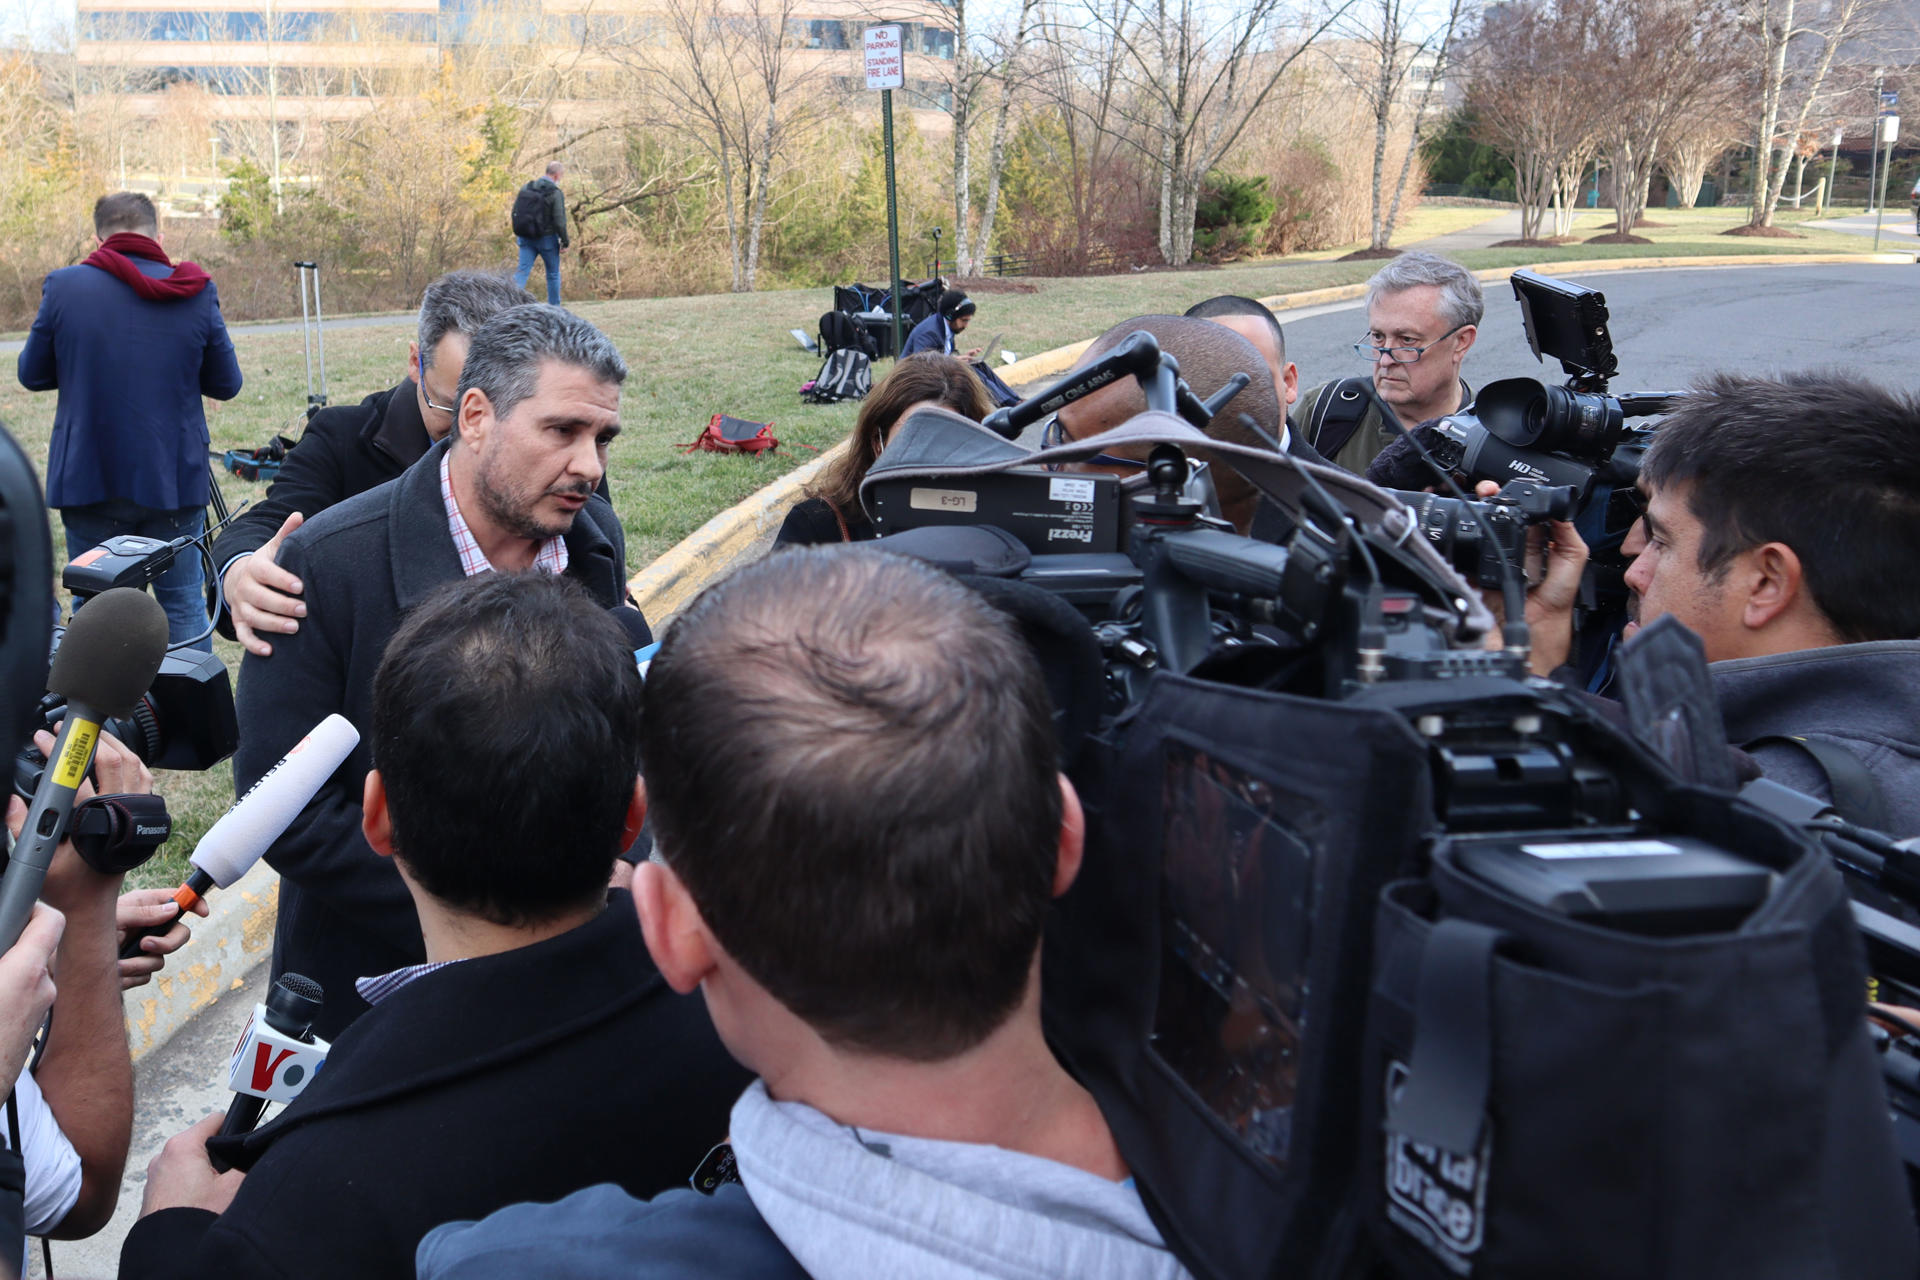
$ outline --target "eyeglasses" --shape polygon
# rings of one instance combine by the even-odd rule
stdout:
[[[424,379],[426,368],[423,362],[421,373],[421,377],[418,383],[422,399],[426,406],[431,409],[453,415],[457,413],[455,406],[443,405],[435,402],[425,384]]]
[[[1410,364],[1418,362],[1426,351],[1468,326],[1461,323],[1424,346],[1406,346],[1382,347],[1364,341],[1353,344],[1356,354],[1371,363],[1376,363],[1383,354],[1392,362],[1398,364]]]
[[[1066,434],[1056,415],[1048,419],[1042,429],[1040,443],[1042,450],[1076,441]],[[1102,452],[1080,461],[1088,464],[1144,469],[1147,464],[1138,460],[1112,455]],[[1048,470],[1058,470],[1066,464],[1058,463],[1047,463]]]

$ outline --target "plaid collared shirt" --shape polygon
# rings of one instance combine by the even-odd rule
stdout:
[[[459,961],[449,960],[404,967],[386,974],[356,979],[355,983],[358,994],[370,1005],[376,1005],[387,997],[418,978]]]
[[[450,481],[450,452],[443,456],[440,468],[440,485],[452,539],[460,558],[463,572],[468,577],[494,571],[494,567],[481,550],[473,536],[456,503]],[[563,574],[569,563],[569,555],[563,537],[556,535],[544,540],[539,546],[532,566],[534,570],[555,575]]]

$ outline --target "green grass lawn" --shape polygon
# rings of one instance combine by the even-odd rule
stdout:
[[[787,334],[794,327],[812,334],[831,297],[823,288],[794,291],[583,304],[579,309],[618,342],[633,370],[622,399],[623,433],[611,452],[609,483],[628,535],[629,569],[637,571],[718,512],[814,456],[846,434],[858,407],[804,405],[796,393],[818,366]],[[1224,293],[1263,296],[1364,281],[1377,264],[1333,261],[1350,247],[1318,254],[1179,271],[1018,282],[1032,292],[982,292],[970,337],[984,342],[998,332],[1006,349],[1025,356],[1089,337],[1133,314],[1180,312],[1203,298]],[[1738,210],[1660,210],[1653,219],[1669,225],[1644,230],[1653,246],[1570,245],[1554,250],[1475,250],[1457,255],[1473,269],[1616,257],[1864,251],[1860,237],[1814,230],[1803,239],[1739,238],[1717,234],[1745,220]],[[297,435],[307,391],[300,335],[238,331],[234,335],[247,384],[235,401],[208,405],[213,448],[255,447],[278,430]],[[333,331],[327,337],[329,383],[335,402],[350,402],[394,383],[404,374],[409,328],[400,324]],[[142,876],[147,883],[177,880],[186,850],[232,799],[230,770],[225,765],[204,775],[168,775],[160,784],[175,813],[177,836]],[[674,446],[691,441],[714,412],[773,422],[783,448],[763,459],[684,453]],[[45,459],[55,396],[28,393],[10,379],[0,389],[0,415],[33,459]],[[1414,210],[1398,243],[1462,229],[1497,215],[1497,209],[1432,208]],[[259,495],[263,488],[226,476],[222,488],[232,506]],[[1575,233],[1582,238],[1611,229],[1610,216],[1603,212],[1581,215]],[[220,655],[237,671],[239,651],[222,642]]]

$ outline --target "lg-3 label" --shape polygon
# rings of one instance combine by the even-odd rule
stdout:
[[[977,508],[977,495],[972,491],[914,487],[910,493],[910,507],[917,510],[928,510],[973,513]]]

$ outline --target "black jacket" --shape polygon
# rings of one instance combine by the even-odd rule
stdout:
[[[773,545],[825,545],[848,541],[865,541],[874,539],[877,531],[863,513],[858,512],[842,520],[836,517],[835,508],[824,498],[807,498],[791,507],[776,536]]]
[[[430,1228],[525,1201],[554,1201],[587,1186],[610,1182],[641,1198],[684,1185],[708,1149],[725,1138],[730,1106],[752,1078],[726,1055],[699,996],[675,996],[654,969],[643,944],[630,897],[616,892],[602,915],[575,930],[523,949],[465,961],[421,976],[392,994],[341,1036],[310,1088],[273,1121],[245,1137],[214,1142],[248,1176],[226,1214],[172,1208],[139,1221],[122,1246],[121,1277],[310,1277],[413,1280],[415,1246]]]
[[[374,853],[361,834],[362,787],[369,768],[372,683],[383,649],[403,613],[438,586],[462,576],[438,484],[442,443],[396,480],[338,504],[306,523],[283,544],[278,562],[302,579],[310,611],[297,633],[276,637],[272,657],[244,656],[237,695],[240,741],[234,760],[236,793],[241,795],[327,714],[339,712],[364,734],[362,742],[265,855],[281,879],[273,973],[299,972],[322,984],[328,999],[317,1033],[329,1039],[367,1007],[354,994],[352,981],[422,961],[425,949],[412,903],[391,863]],[[609,609],[625,601],[624,537],[610,505],[595,497],[578,515],[566,540],[570,561],[567,572]]]
[[[233,560],[256,551],[273,537],[287,516],[297,511],[309,519],[339,502],[394,479],[425,453],[432,443],[421,418],[415,384],[410,378],[397,386],[370,395],[356,405],[328,406],[313,416],[297,446],[288,452],[278,476],[263,498],[236,516],[212,545],[212,559],[221,573]],[[219,624],[222,634],[234,639],[230,615],[223,606]]]
[[[1257,540],[1274,544],[1284,544],[1291,538],[1296,523],[1285,510],[1263,494],[1258,502],[1248,535]],[[1302,432],[1290,425],[1286,447],[1287,454],[1303,462],[1326,466],[1333,465],[1305,440]]]

